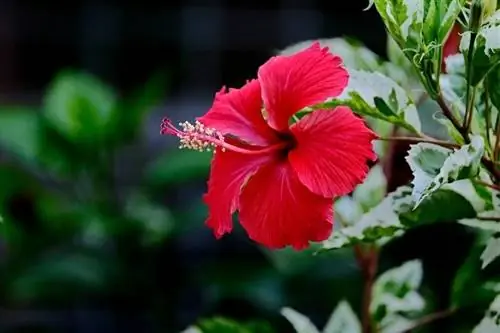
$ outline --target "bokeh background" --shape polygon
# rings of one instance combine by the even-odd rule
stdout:
[[[199,319],[219,315],[241,321],[266,321],[278,332],[292,332],[291,326],[278,314],[281,307],[290,306],[309,316],[321,328],[338,301],[346,298],[359,313],[362,290],[362,276],[350,249],[312,257],[312,250],[299,253],[289,250],[270,252],[251,243],[240,228],[217,242],[203,223],[207,211],[200,198],[206,188],[210,154],[177,150],[175,138],[159,136],[160,119],[166,115],[176,121],[192,119],[209,109],[215,92],[225,85],[236,88],[255,75],[257,68],[281,48],[307,39],[350,36],[357,39],[381,56],[385,56],[386,33],[375,9],[364,11],[368,0],[332,1],[295,0],[243,1],[105,1],[89,0],[58,2],[27,0],[0,0],[0,215],[4,217],[0,227],[0,332],[179,332]],[[436,225],[417,229],[387,246],[382,253],[380,271],[414,258],[423,259],[427,296],[437,309],[448,308],[451,283],[469,252],[473,237],[457,225]],[[395,164],[397,186],[409,180],[403,144]],[[428,326],[429,331],[450,332],[450,318]]]

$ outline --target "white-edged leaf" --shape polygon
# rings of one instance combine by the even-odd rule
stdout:
[[[475,185],[476,193],[480,196],[483,201],[484,205],[476,208],[477,214],[472,217],[460,219],[458,222],[469,227],[476,228],[486,231],[493,232],[500,232],[500,222],[497,220],[500,219],[500,192],[481,185]],[[487,183],[491,183],[491,179],[482,175],[481,180]],[[471,196],[475,191],[468,191]]]
[[[366,211],[373,207],[382,201],[385,195],[387,186],[387,180],[385,176],[382,168],[380,164],[377,164],[371,168],[368,174],[363,183],[357,186],[353,194],[353,199]]]
[[[320,333],[316,326],[311,322],[309,318],[293,309],[288,307],[286,307],[281,310],[281,314],[291,323],[297,333]]]
[[[500,295],[497,295],[489,307],[480,323],[473,329],[472,333],[489,333],[500,332]]]
[[[488,240],[488,241],[484,250],[480,258],[482,262],[482,266],[483,270],[485,268],[491,263],[499,256],[500,256],[500,238],[492,237]]]
[[[479,172],[480,161],[484,153],[484,142],[481,136],[472,136],[470,144],[465,145],[455,151],[432,144],[426,143],[420,143],[412,146],[406,159],[414,175],[413,184],[413,194],[417,207],[424,199],[443,186],[458,180],[475,177]]]
[[[338,199],[335,204],[336,218],[340,220],[330,238],[323,243],[323,250],[330,250],[352,245],[362,242],[383,245],[388,241],[399,236],[409,227],[445,221],[454,221],[459,220],[465,224],[468,219],[473,219],[486,209],[491,209],[492,193],[468,179],[464,179],[443,186],[431,196],[424,199],[420,205],[415,208],[415,201],[412,194],[413,190],[411,186],[401,186],[386,196],[380,203],[363,214],[360,205],[352,198],[348,196]],[[450,209],[441,209],[446,206]],[[500,229],[500,222],[497,228]]]
[[[391,193],[384,198],[380,203],[363,214],[360,219],[353,224],[343,228],[334,231],[329,239],[323,242],[323,250],[336,249],[361,242],[370,242],[381,241],[382,243],[400,233],[397,233],[405,228],[401,223],[397,211],[401,202],[399,202],[400,188],[395,191]],[[401,198],[401,200],[407,200],[407,198]]]
[[[363,210],[359,203],[355,201],[352,197],[348,196],[343,196],[335,201],[334,206],[334,211],[336,215],[336,220],[340,220],[340,224],[344,226],[354,225],[363,215]]]
[[[338,304],[325,326],[322,333],[362,333],[361,325],[358,318],[352,309],[347,301],[343,300],[338,303]]]
[[[413,260],[405,263],[398,267],[389,270],[380,275],[373,287],[372,302],[370,306],[370,312],[375,322],[379,323],[382,332],[394,332],[394,327],[407,327],[412,322],[406,318],[409,315],[422,311],[425,306],[425,301],[418,291],[422,281],[423,275],[423,270],[421,260]]]
[[[331,108],[341,105],[347,105],[355,112],[363,116],[368,116],[384,120],[403,127],[412,132],[419,133],[421,129],[421,125],[417,110],[415,105],[404,89],[400,86],[392,79],[378,72],[372,72],[352,70],[350,74],[349,84],[340,96],[328,102],[315,106],[322,108],[326,107]]]

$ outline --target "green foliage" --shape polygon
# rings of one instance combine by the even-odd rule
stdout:
[[[472,38],[472,32],[470,31],[465,32],[462,38],[460,46],[461,51],[464,55],[468,55],[471,42],[471,40],[474,42],[472,58],[470,61],[473,67],[473,75],[471,79],[470,84],[474,86],[478,85],[485,77],[492,70],[500,63],[500,11],[496,11],[495,14],[489,17],[480,28],[474,40]]]
[[[147,168],[145,174],[145,181],[152,186],[157,187],[162,187],[169,186],[184,182],[188,180],[202,179],[206,178],[212,156],[209,152],[201,152],[186,150],[173,149],[168,151],[152,162]]]
[[[391,36],[406,56],[418,70],[423,83],[432,97],[436,96],[438,92],[437,84],[432,80],[432,75],[439,72],[441,58],[443,45],[452,27],[465,4],[465,0],[448,0],[444,1],[432,0],[395,1],[383,0],[371,0],[370,5],[374,4]]]
[[[329,102],[316,106],[319,108],[333,108],[339,105],[347,105],[355,112],[363,116],[367,116],[377,118],[405,128],[414,133],[419,133],[421,128],[420,121],[416,107],[408,94],[392,79],[378,72],[356,71],[352,70],[350,73],[350,78],[348,86],[339,97]]]
[[[246,323],[242,323],[229,319],[221,317],[217,317],[209,319],[201,320],[199,324],[195,326],[190,327],[181,333],[273,333],[273,331],[267,323],[258,321]]]
[[[45,98],[44,109],[44,115],[48,122],[62,135],[74,142],[84,143],[101,142],[105,140],[105,136],[110,133],[106,129],[112,123],[113,114],[117,101],[117,97],[114,91],[94,77],[88,74],[71,71],[66,71],[59,74],[52,83]]]

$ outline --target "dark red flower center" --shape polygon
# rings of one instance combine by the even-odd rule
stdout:
[[[297,147],[297,141],[293,134],[289,133],[281,133],[281,132],[277,134],[277,135],[281,142],[283,142],[283,146],[277,153],[279,158],[282,159],[286,159],[291,151]]]

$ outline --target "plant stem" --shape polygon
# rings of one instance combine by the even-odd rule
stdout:
[[[487,143],[490,148],[490,149],[494,149],[493,148],[491,144],[490,132],[492,128],[491,121],[491,107],[489,99],[489,95],[488,84],[484,84],[484,94],[485,98],[484,100],[485,104],[486,132],[487,139]],[[492,150],[489,152],[494,151]]]
[[[491,184],[483,181],[478,180],[474,180],[474,183],[488,187],[495,190],[500,191],[500,186],[495,184]]]
[[[398,137],[394,136],[396,137],[383,137],[378,138],[378,140],[387,141],[402,141],[410,143],[430,143],[449,148],[460,148],[460,145],[450,142],[435,139],[428,137],[403,137],[405,136]]]
[[[477,91],[475,87],[471,87],[473,88],[470,88],[471,92],[469,92],[470,96],[470,100],[467,101],[467,106],[465,115],[464,120],[464,131],[469,132],[469,130],[471,126],[472,120],[474,113],[474,108],[476,92]]]
[[[451,111],[446,104],[442,95],[439,95],[437,101],[442,110],[444,115],[450,120],[456,129],[457,129],[464,139],[465,143],[470,143],[469,133],[461,126],[451,112]],[[495,179],[495,182],[499,182],[497,181],[500,180],[500,174],[496,168],[494,162],[484,157],[483,157],[482,161],[484,166]],[[496,146],[498,147],[499,140],[500,136],[500,113],[497,119],[497,141]]]
[[[364,282],[362,304],[362,311],[361,315],[362,319],[362,333],[375,333],[372,324],[370,310],[370,306],[372,299],[372,291],[376,276],[378,265],[378,250],[374,245],[366,249],[360,246],[355,246],[354,251],[359,265],[362,271]]]
[[[476,88],[470,84],[472,78],[473,72],[472,60],[474,53],[474,47],[477,33],[472,32],[470,38],[469,47],[466,60],[468,61],[466,65],[467,69],[466,78],[467,83],[466,94],[466,109],[464,117],[463,127],[465,132],[468,133],[471,125],[473,115],[474,105],[475,100]]]
[[[500,148],[500,110],[497,115],[495,126],[495,137],[496,135],[495,145],[493,148],[493,161],[498,161],[498,156]]]
[[[453,125],[459,132],[464,138],[465,142],[468,143],[470,142],[468,134],[463,128],[459,122],[445,102],[443,97],[441,93],[436,100],[436,101],[442,110],[442,111],[446,118],[450,120]]]
[[[437,320],[450,316],[456,312],[456,310],[454,309],[447,309],[445,310],[433,313],[423,317],[419,320],[411,327],[405,330],[400,332],[401,333],[408,333],[415,329],[428,324]]]

